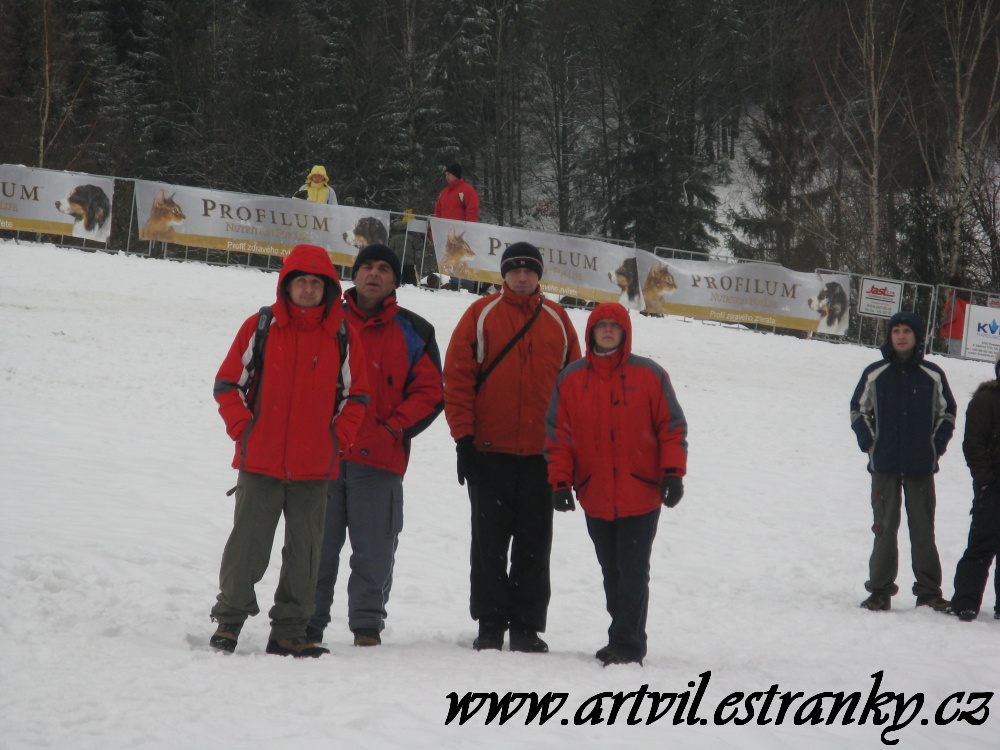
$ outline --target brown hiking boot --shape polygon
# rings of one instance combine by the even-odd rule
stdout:
[[[860,604],[860,607],[872,611],[889,611],[891,608],[891,597],[887,594],[879,592],[875,592]]]
[[[927,606],[931,608],[936,612],[945,612],[949,607],[951,602],[942,598],[940,595],[922,595],[917,597],[915,607]]]
[[[373,628],[359,628],[352,631],[354,635],[354,645],[360,647],[371,647],[381,645],[381,640],[379,632]]]
[[[236,649],[238,638],[244,623],[243,622],[225,623],[219,622],[215,633],[211,636],[209,644],[211,648],[224,653],[233,653]]]
[[[266,653],[276,655],[287,656],[316,658],[330,653],[329,649],[315,645],[303,636],[286,639],[269,640],[266,647]]]

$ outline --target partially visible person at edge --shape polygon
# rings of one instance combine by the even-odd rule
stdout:
[[[444,175],[447,184],[441,191],[435,205],[433,217],[472,222],[479,222],[480,203],[478,194],[474,188],[464,180],[462,166],[456,163],[446,168]],[[461,286],[470,290],[475,288],[475,282],[450,277],[450,285],[454,290]]]
[[[961,356],[965,327],[966,312],[971,300],[969,291],[962,289],[954,289],[949,296],[942,315],[942,324],[940,328],[940,336],[947,341],[948,354],[954,356]],[[952,278],[952,286],[962,283],[960,278]]]
[[[923,358],[923,326],[914,312],[900,312],[890,317],[886,342],[881,349],[883,358],[865,368],[850,402],[851,422],[861,450],[868,454],[868,470],[871,475],[874,543],[869,563],[869,578],[864,587],[872,594],[860,604],[863,608],[875,611],[889,610],[898,587],[895,583],[898,567],[898,535],[903,494],[909,531],[916,603],[943,612],[950,603],[941,597],[942,570],[935,540],[935,474],[955,428],[956,405],[943,370]]]
[[[954,582],[954,594],[949,612],[966,623],[977,619],[981,607],[991,565],[995,559],[1000,560],[1000,355],[994,367],[995,378],[981,384],[974,393],[967,408],[963,452],[972,477],[974,495],[967,548],[957,565]],[[994,570],[995,605],[993,618],[1000,619],[1000,571]]]
[[[587,356],[564,369],[557,381],[546,413],[548,476],[553,489],[552,504],[556,511],[575,511],[573,492],[575,488],[602,572],[607,610],[611,617],[607,643],[594,654],[604,665],[642,663],[647,653],[646,619],[648,610],[650,558],[662,504],[673,509],[683,496],[683,480],[687,464],[687,424],[666,371],[653,360],[632,354],[632,329],[627,310],[619,303],[601,303],[589,315],[586,334]]]
[[[566,364],[581,357],[577,335],[564,308],[542,296],[539,286],[544,267],[539,249],[521,241],[509,246],[502,255],[500,269],[504,282],[500,291],[476,300],[462,316],[450,340],[445,361],[445,414],[456,445],[458,481],[468,485],[471,507],[471,617],[478,622],[478,636],[473,643],[475,650],[502,649],[509,628],[511,651],[546,652],[549,646],[537,635],[545,630],[550,591],[549,565],[553,511],[544,455],[544,415],[555,380]],[[503,350],[517,338],[505,355]]]
[[[282,263],[271,325],[267,331],[260,373],[255,360],[258,314],[244,321],[216,377],[214,394],[228,434],[236,443],[233,467],[238,469],[234,526],[223,552],[220,575],[220,591],[210,616],[219,625],[209,644],[222,652],[233,652],[246,619],[260,613],[254,589],[267,569],[278,520],[284,515],[284,540],[280,575],[270,614],[270,632],[266,653],[313,658],[329,652],[305,638],[306,625],[313,612],[328,481],[338,475],[338,455],[348,451],[364,418],[370,390],[360,338],[343,317],[340,281],[325,249],[311,245],[296,245]]]
[[[344,294],[344,314],[360,333],[372,397],[353,445],[344,453],[338,476],[329,483],[323,546],[315,598],[316,608],[305,633],[312,642],[320,642],[331,620],[330,611],[339,569],[340,552],[349,534],[352,551],[348,584],[348,623],[356,646],[380,646],[393,575],[394,557],[403,523],[403,477],[409,460],[411,440],[432,423],[444,407],[440,356],[432,327],[425,319],[397,305],[396,292],[401,271],[398,256],[386,245],[374,244],[360,250],[353,268],[354,287]]]
[[[402,266],[401,284],[419,285],[421,279],[437,272],[436,259],[432,248],[427,247],[424,230],[427,221],[419,220],[420,230],[413,229],[417,223],[412,209],[407,209],[398,222],[394,222],[389,239],[389,245],[397,255]]]
[[[325,167],[321,165],[315,165],[307,176],[306,181],[292,197],[330,205],[337,205],[338,203],[334,189],[329,183],[329,179]]]

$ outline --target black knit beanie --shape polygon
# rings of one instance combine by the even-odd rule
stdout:
[[[543,274],[543,262],[541,254],[537,247],[527,242],[517,242],[507,247],[502,255],[500,269],[501,277],[511,270],[517,268],[527,268],[536,272],[540,280]]]
[[[458,162],[447,167],[445,171],[460,179],[462,178],[462,166]]]
[[[401,274],[401,263],[397,254],[390,248],[383,244],[371,244],[362,249],[359,253],[352,268],[352,276],[356,277],[359,268],[364,262],[381,260],[387,262],[392,268],[397,286],[399,285]]]

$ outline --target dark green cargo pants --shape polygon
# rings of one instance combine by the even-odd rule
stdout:
[[[874,545],[869,564],[869,578],[865,587],[871,593],[885,593],[891,596],[899,592],[895,582],[898,570],[898,549],[897,536],[901,521],[901,512],[904,497],[910,541],[912,567],[915,579],[912,591],[915,596],[941,595],[942,570],[935,542],[934,524],[936,500],[933,475],[905,476],[872,472],[872,497]]]
[[[284,516],[285,531],[279,580],[270,612],[271,628],[270,639],[286,639],[304,635],[306,624],[314,611],[314,597],[323,536],[327,480],[287,480],[241,471],[238,478],[233,528],[224,550],[220,572],[220,592],[211,613],[214,620],[225,623],[242,622],[260,612],[254,588],[266,572],[279,519]]]

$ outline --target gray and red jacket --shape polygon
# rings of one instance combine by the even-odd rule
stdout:
[[[546,414],[548,475],[552,487],[575,487],[581,507],[590,516],[607,520],[649,513],[662,505],[658,486],[665,473],[685,476],[687,463],[687,424],[666,371],[653,360],[631,354],[631,325],[627,310],[618,303],[602,303],[593,310],[587,322],[587,356],[568,365],[557,379]],[[599,356],[593,352],[592,329],[600,319],[615,319],[626,332],[621,346],[609,356]]]
[[[430,425],[443,410],[443,389],[441,360],[432,325],[420,316],[399,306],[394,293],[384,301],[382,312],[367,318],[357,305],[356,290],[350,289],[345,294],[344,312],[352,325],[358,330],[363,344],[371,396],[365,416],[352,446],[345,456],[347,460],[387,470],[402,476],[407,468],[411,440]]]

